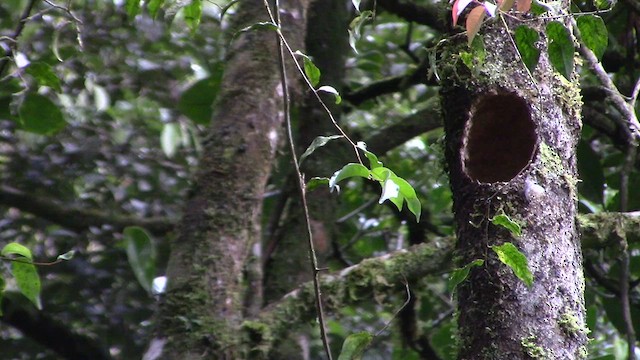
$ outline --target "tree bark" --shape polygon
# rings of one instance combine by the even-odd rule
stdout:
[[[160,306],[157,324],[157,334],[147,354],[149,358],[176,359],[226,359],[259,358],[252,349],[240,348],[239,329],[243,319],[243,297],[260,296],[260,290],[247,288],[245,274],[251,255],[259,257],[260,224],[264,190],[281,137],[283,119],[281,89],[275,32],[267,30],[254,30],[243,33],[233,40],[214,114],[209,136],[204,145],[204,152],[199,171],[179,227],[179,235],[173,243],[167,274],[168,280],[167,291]],[[307,0],[281,1],[282,23],[295,27],[288,34],[288,39],[294,47],[303,42],[299,40],[305,26]],[[229,39],[239,30],[256,23],[268,21],[267,12],[261,0],[240,2],[230,34]],[[152,347],[157,355],[152,356]]]
[[[579,87],[575,71],[568,81],[552,69],[547,54],[543,20],[527,23],[540,33],[542,46],[540,60],[531,77],[514,48],[512,39],[500,20],[484,23],[482,30],[487,57],[474,56],[474,65],[468,68],[461,59],[461,52],[470,52],[464,36],[453,37],[444,47],[438,69],[443,82],[441,93],[446,135],[446,154],[454,200],[454,210],[457,227],[456,256],[461,267],[477,259],[485,260],[484,265],[472,269],[470,277],[457,288],[460,349],[457,359],[585,359],[587,336],[583,295],[584,283],[578,230],[576,226],[577,180],[575,151],[581,128]],[[529,287],[498,259],[491,247],[511,241],[526,257],[533,276],[533,284]],[[502,213],[522,226],[522,236],[515,236],[502,226],[493,225],[491,218]],[[520,24],[505,18],[512,28]]]

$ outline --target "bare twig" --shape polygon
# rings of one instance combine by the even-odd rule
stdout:
[[[7,66],[10,59],[12,58],[13,50],[16,46],[17,40],[21,34],[28,19],[37,1],[38,0],[30,0],[24,10],[13,34],[11,37],[12,41],[7,46],[5,50],[5,55],[0,61],[0,79],[4,71]]]
[[[173,229],[175,224],[175,220],[167,218],[140,218],[133,216],[126,216],[70,206],[66,206],[46,197],[38,197],[14,188],[4,185],[0,185],[0,205],[5,206],[13,207],[78,232],[87,230],[92,227],[100,227],[104,225],[111,225],[114,231],[121,231],[124,227],[136,225],[140,226],[157,235],[165,234]]]
[[[271,19],[278,27],[278,52],[283,93],[283,108],[289,144],[295,171],[298,181],[302,206],[304,213],[304,218],[307,231],[307,237],[313,275],[313,285],[315,294],[317,315],[323,346],[328,359],[332,360],[332,356],[327,333],[322,302],[322,295],[319,276],[321,271],[318,266],[318,262],[313,241],[313,235],[306,196],[305,181],[300,169],[295,147],[292,130],[290,111],[290,98],[285,59],[284,52],[285,41],[280,30],[281,28],[281,23],[279,7],[279,0],[276,0],[274,6],[275,20],[267,1],[265,0],[264,3]],[[290,48],[286,45],[290,52],[295,63],[295,58]]]
[[[621,122],[622,128],[626,130],[628,138],[628,142],[635,145],[640,136],[640,125],[632,102],[627,102],[607,73],[591,49],[586,46],[582,40],[576,21],[571,19],[572,25],[574,30],[574,34],[578,40],[579,44],[579,53],[586,59],[589,66],[603,86],[608,89],[607,93],[614,106],[622,114],[623,118],[619,120]],[[630,101],[634,101],[633,95]]]

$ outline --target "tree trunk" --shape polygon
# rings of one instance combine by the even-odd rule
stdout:
[[[460,267],[478,259],[485,260],[484,265],[472,269],[470,277],[457,288],[460,359],[580,359],[586,357],[586,332],[580,245],[576,225],[576,146],[581,130],[580,111],[581,101],[575,71],[569,82],[551,68],[548,57],[543,20],[527,23],[539,32],[542,42],[540,61],[530,76],[517,53],[502,22],[497,19],[482,25],[486,59],[479,53],[473,53],[473,66],[467,67],[461,59],[461,52],[472,52],[461,35],[445,45],[438,68],[440,78],[445,79],[441,90],[446,132],[446,154],[453,194],[458,243],[456,249]],[[514,275],[513,271],[500,261],[491,247],[511,241],[526,257],[534,280],[530,287]],[[502,213],[523,227],[521,236],[514,235],[504,227],[492,224],[491,219]],[[512,29],[521,24],[504,17]]]
[[[167,274],[168,284],[158,315],[157,336],[149,350],[156,346],[162,354],[154,358],[171,359],[226,359],[259,358],[251,349],[239,349],[239,331],[243,318],[243,303],[256,303],[243,298],[260,296],[260,289],[248,287],[245,272],[253,249],[253,256],[259,257],[259,242],[261,235],[261,210],[265,187],[281,137],[283,116],[276,34],[269,30],[255,30],[244,33],[233,40],[213,118],[209,137],[206,141],[198,175],[185,209],[179,229],[179,235],[173,243]],[[286,33],[293,47],[300,46],[306,23],[307,0],[282,1],[282,23],[295,28]],[[268,21],[267,12],[261,0],[241,1],[229,34],[229,39],[239,30],[256,23]]]

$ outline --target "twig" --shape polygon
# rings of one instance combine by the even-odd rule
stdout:
[[[313,275],[313,283],[316,301],[316,307],[322,342],[328,359],[332,360],[332,356],[327,333],[322,302],[322,296],[319,277],[320,271],[313,241],[313,236],[306,196],[305,182],[300,169],[295,147],[292,130],[290,111],[290,99],[285,60],[284,51],[284,46],[286,45],[291,54],[294,61],[297,65],[293,53],[285,42],[281,32],[281,23],[279,5],[279,0],[276,0],[274,4],[275,20],[267,1],[265,0],[264,4],[272,21],[278,26],[278,53],[283,93],[283,108],[289,144],[296,175],[298,179],[301,200],[307,232],[307,237]]]
[[[0,79],[8,63],[10,58],[12,57],[13,49],[16,45],[18,37],[20,36],[23,30],[27,20],[30,16],[32,10],[38,0],[30,0],[25,8],[17,25],[13,35],[11,36],[12,44],[9,44],[5,51],[5,56],[0,61]]]
[[[375,335],[377,337],[381,335],[391,324],[392,322],[405,307],[412,301],[411,292],[407,279],[404,279],[404,283],[407,296],[406,300],[403,304],[393,315],[391,319],[387,322],[383,328],[378,331]]]
[[[640,125],[632,103],[626,102],[624,98],[603,67],[592,50],[587,47],[582,40],[576,21],[571,19],[572,25],[574,30],[574,34],[579,42],[579,52],[587,61],[590,67],[603,86],[611,91],[607,92],[609,97],[618,111],[622,114],[623,118],[618,120],[628,136],[628,142],[636,145],[636,140],[640,138]],[[632,102],[634,98],[632,95]]]
[[[54,261],[50,262],[37,262],[31,261],[21,258],[13,258],[2,256],[0,256],[0,261],[5,261],[21,263],[29,264],[37,266],[51,266],[56,265],[62,262],[66,261],[65,259],[59,258]]]

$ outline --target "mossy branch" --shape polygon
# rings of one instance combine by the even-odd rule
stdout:
[[[91,227],[100,227],[104,225],[111,225],[114,231],[119,231],[128,226],[140,226],[157,235],[161,235],[165,234],[173,229],[175,225],[176,221],[168,218],[141,218],[133,216],[126,216],[69,206],[48,198],[35,196],[17,189],[4,185],[0,186],[0,204],[6,206],[13,207],[78,232],[86,231]]]
[[[321,285],[324,301],[324,310],[330,312],[369,301],[374,297],[379,299],[403,292],[405,280],[411,283],[426,276],[449,271],[453,265],[451,261],[454,247],[454,238],[441,238],[436,242],[419,244],[408,249],[365,260],[360,263],[337,272],[321,276]],[[286,295],[279,301],[265,308],[257,319],[245,322],[242,329],[245,349],[254,356],[258,353],[266,356],[279,339],[285,339],[288,332],[296,330],[295,325],[311,321],[316,315],[314,288],[312,283],[308,282]],[[611,235],[626,236],[628,242],[640,241],[640,211],[627,213],[607,213],[579,215],[577,219],[582,237],[583,248],[600,248],[612,245],[615,238]]]

